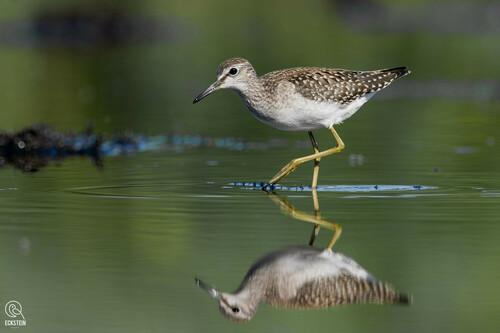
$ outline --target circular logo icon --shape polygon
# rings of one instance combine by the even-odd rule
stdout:
[[[10,300],[5,306],[5,312],[9,317],[14,318],[21,316],[24,318],[23,314],[22,313],[22,307],[20,303],[14,300]]]

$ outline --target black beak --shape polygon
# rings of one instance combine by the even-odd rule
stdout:
[[[220,297],[220,296],[219,292],[212,287],[208,285],[199,279],[197,278],[195,278],[195,283],[209,294],[214,298],[218,300]]]
[[[215,81],[214,83],[210,85],[207,89],[200,94],[193,100],[193,104],[197,103],[198,102],[210,94],[218,89],[220,89],[219,88],[221,84],[219,81]]]

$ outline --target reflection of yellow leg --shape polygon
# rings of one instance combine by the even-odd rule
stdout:
[[[338,239],[341,233],[342,229],[341,225],[333,222],[329,222],[322,219],[319,213],[319,207],[317,204],[317,200],[316,191],[313,191],[313,198],[315,205],[315,209],[316,213],[315,216],[298,210],[286,200],[275,193],[271,193],[266,191],[266,192],[275,203],[278,204],[284,213],[298,220],[314,223],[315,225],[315,231],[317,230],[319,233],[319,227],[322,226],[333,231],[334,233],[327,247],[326,248],[330,249]],[[310,246],[314,240],[317,232],[314,232],[311,238]]]
[[[312,189],[316,189],[317,184],[317,180],[319,172],[319,165],[321,158],[316,158],[314,161],[313,179],[312,184]],[[314,154],[318,154],[320,152],[316,141],[311,131],[308,131],[309,136],[313,147],[314,153]]]
[[[332,126],[329,129],[337,142],[337,146],[333,148],[320,152],[310,155],[298,158],[291,161],[286,165],[270,180],[266,186],[270,184],[273,185],[290,174],[292,172],[301,164],[308,161],[313,160],[318,160],[325,156],[332,155],[330,154],[338,153],[343,150],[345,146],[343,142]]]
[[[315,214],[316,219],[321,219],[321,214],[319,208],[319,203],[316,190],[313,186],[312,191],[313,199],[313,203]],[[310,240],[309,245],[313,246],[316,236],[318,235],[320,228],[320,224],[316,223],[313,229]]]
[[[334,234],[331,239],[327,247],[325,248],[330,249],[331,249],[340,236],[342,229],[342,228],[339,224],[335,223],[335,227]]]
[[[319,232],[320,228],[320,224],[318,224],[316,223],[314,227],[310,238],[309,244],[311,247],[314,243],[315,239]]]

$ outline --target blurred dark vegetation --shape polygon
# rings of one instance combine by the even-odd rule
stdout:
[[[100,146],[102,141],[100,137],[92,133],[91,126],[83,133],[78,134],[74,133],[59,133],[49,126],[37,124],[13,133],[8,133],[0,132],[0,167],[11,165],[25,172],[34,172],[51,163],[57,163],[62,161],[65,157],[72,156],[89,156],[98,166],[100,163]]]

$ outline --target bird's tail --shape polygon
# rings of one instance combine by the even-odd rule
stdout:
[[[405,66],[400,66],[402,67],[397,67],[380,70],[380,72],[386,72],[396,74],[396,78],[398,78],[409,74],[412,72]]]
[[[397,291],[391,286],[378,281],[375,281],[366,283],[365,287],[366,289],[364,295],[364,302],[381,303],[392,303],[407,304],[405,305],[411,304],[412,298],[410,294],[401,293]]]

